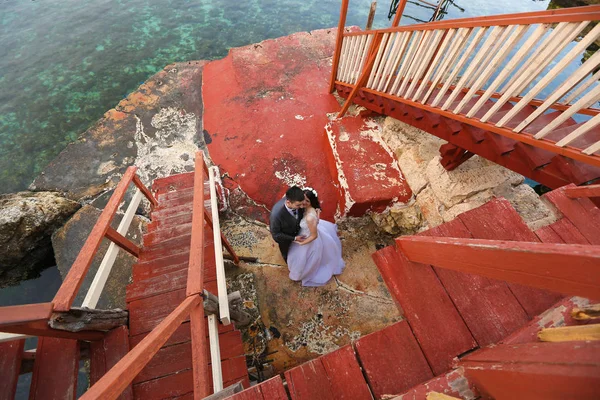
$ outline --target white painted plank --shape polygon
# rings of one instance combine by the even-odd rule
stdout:
[[[34,336],[18,334],[10,333],[0,332],[0,343],[4,342],[8,342],[12,341],[25,339],[27,338],[34,337]]]
[[[470,88],[474,82],[485,69],[500,50],[501,48],[506,46],[506,42],[509,36],[514,30],[518,25],[510,25],[501,27],[501,32],[497,39],[493,42],[489,49],[481,60],[478,64],[476,68],[465,83],[465,88]]]
[[[480,48],[475,54],[464,73],[459,80],[454,89],[440,109],[444,110],[448,109],[465,86],[466,82],[470,79],[471,75],[485,56],[493,44],[504,29],[503,27],[495,26],[491,30],[489,35]]]
[[[454,66],[442,88],[436,97],[431,105],[435,108],[439,102],[463,67],[469,58],[471,54],[474,49],[480,42],[487,29],[481,27],[473,37],[468,46],[461,56],[457,64]]]
[[[213,383],[214,393],[216,393],[223,390],[223,382],[220,351],[219,341],[218,322],[215,314],[208,314],[208,324],[210,348]]]
[[[344,37],[342,41],[342,47],[340,51],[340,60],[338,64],[338,69],[336,72],[336,80],[341,81],[341,76],[343,69],[344,64],[347,60],[346,53],[348,47],[349,39],[348,37]]]
[[[582,136],[590,130],[600,124],[600,114],[598,114],[592,118],[555,144],[560,147],[568,145],[572,142],[578,138]],[[586,150],[590,148],[588,147]]]
[[[423,61],[424,56],[432,42],[431,38],[434,32],[433,30],[429,30],[424,33],[423,38],[420,42],[414,56],[413,56],[409,67],[407,70],[405,78],[399,88],[396,96],[405,97],[405,90],[409,87],[409,83],[414,80],[416,71],[417,71]]]
[[[599,141],[585,149],[583,151],[584,154],[591,155],[596,152],[600,151],[600,139]]]
[[[390,36],[390,33],[384,33],[382,37],[382,41],[381,41],[373,67],[366,87],[371,89],[373,88],[373,84],[379,72],[382,67],[381,63],[382,59],[382,56],[387,45],[388,40]]]
[[[600,52],[596,52],[593,56],[588,59],[580,68],[559,87],[529,116],[518,126],[513,130],[516,132],[520,132],[540,115],[541,115],[569,91],[580,82],[600,64]]]
[[[366,64],[370,48],[372,41],[373,40],[375,35],[369,35],[364,46],[360,61],[359,66],[357,70],[357,74],[355,82],[356,83],[362,74],[365,64]]]
[[[436,71],[435,76],[429,89],[425,95],[421,100],[421,103],[425,104],[439,83],[443,84],[445,81],[445,77],[452,68],[459,55],[466,44],[469,37],[472,31],[472,28],[460,28],[453,39],[452,47],[451,46],[447,56],[445,56],[439,69]]]
[[[385,91],[385,88],[387,88],[388,83],[392,76],[395,69],[394,66],[397,65],[398,60],[401,55],[401,49],[404,39],[407,35],[406,31],[397,35],[389,54],[384,68],[382,76],[378,84],[377,89],[379,91]]]
[[[401,72],[404,67],[404,63],[408,58],[407,53],[407,49],[408,45],[412,32],[402,32],[402,35],[400,45],[397,50],[392,66],[391,71],[387,78],[384,86],[383,87],[383,91],[387,93],[391,93],[390,86],[391,82],[394,77],[394,72],[397,72],[396,77],[396,82],[401,75]]]
[[[563,104],[569,104],[592,85],[600,80],[600,70],[599,70],[591,76],[584,80],[582,84],[566,98],[563,102]]]
[[[360,73],[359,69],[362,55],[363,53],[364,47],[368,38],[368,35],[362,35],[359,42],[356,53],[354,57],[354,61],[351,67],[349,82],[354,85],[356,82]]]
[[[391,33],[388,38],[388,41],[386,42],[384,50],[382,54],[382,57],[378,66],[377,74],[374,80],[371,88],[376,90],[379,85],[381,81],[385,79],[384,75],[384,71],[387,64],[389,60],[391,49],[393,45],[400,35],[403,35],[400,33]]]
[[[86,307],[92,309],[96,308],[99,299],[109,276],[120,249],[115,243],[111,242],[106,252],[90,286],[81,307]],[[125,237],[137,209],[142,199],[143,195],[137,187],[135,193],[116,231]]]
[[[510,112],[505,115],[495,126],[502,127],[509,121],[532,100],[553,80],[577,57],[592,43],[600,36],[600,25],[597,25],[572,49],[524,96],[513,108]]]
[[[550,24],[543,24],[534,30],[534,31],[504,68],[500,72],[496,78],[477,102],[466,115],[469,118],[474,116],[481,108],[486,101],[489,100],[496,90],[501,84],[513,71],[517,66],[533,48],[537,44],[539,40],[550,28]]]
[[[411,84],[407,91],[404,95],[404,97],[409,98],[415,90],[424,76],[426,69],[430,69],[433,55],[439,44],[445,32],[444,30],[436,30],[431,41],[427,48],[426,52],[424,54],[421,62],[413,76]]]
[[[564,122],[580,110],[588,107],[595,103],[600,97],[600,85],[593,90],[589,92],[580,99],[547,125],[534,136],[536,139],[540,139],[544,137],[554,129]],[[577,131],[573,131],[569,136],[576,132]]]
[[[213,235],[215,251],[216,272],[217,278],[217,285],[219,302],[220,320],[225,325],[229,325],[231,322],[230,318],[229,305],[227,294],[227,290],[221,238],[221,234],[218,210],[216,189],[215,182],[216,181],[215,174],[218,174],[218,168],[213,166],[209,168],[210,193],[211,197],[211,206],[213,229]]]
[[[493,73],[501,64],[513,48],[519,41],[529,27],[525,25],[515,26],[511,33],[510,37],[501,43],[501,47],[496,51],[494,56],[487,64],[485,68],[475,80],[471,86],[468,92],[458,105],[453,111],[455,114],[459,113],[476,92],[482,88]]]
[[[408,70],[412,64],[415,54],[421,42],[424,32],[422,31],[413,31],[411,37],[407,37],[406,46],[406,50],[399,67],[398,73],[392,87],[387,93],[396,94],[398,86],[405,78]],[[386,85],[386,89],[391,81],[391,75]]]
[[[348,83],[348,72],[351,64],[353,60],[352,57],[356,43],[358,39],[358,37],[354,36],[352,36],[348,38],[349,40],[348,47],[343,70],[341,79],[340,80],[346,83]]]
[[[423,92],[426,87],[428,86],[432,76],[436,70],[440,65],[440,61],[447,55],[447,49],[449,45],[451,45],[453,39],[458,29],[451,29],[444,32],[444,38],[430,66],[427,71],[423,77],[421,84],[415,93],[413,97],[413,101],[417,101],[419,97]]]
[[[528,86],[537,76],[536,72],[544,69],[552,60],[551,55],[562,49],[566,43],[564,37],[570,38],[577,28],[576,24],[571,24],[563,25],[559,24],[557,28],[553,30],[540,47],[544,50],[539,49],[526,61],[523,66],[509,82],[510,84],[505,90],[501,90],[503,94],[480,120],[485,123],[512,97],[519,93],[518,88],[522,86]]]

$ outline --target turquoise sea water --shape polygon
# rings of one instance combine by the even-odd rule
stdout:
[[[340,0],[249,0],[243,1],[221,0],[94,0],[0,0],[0,194],[25,189],[39,172],[69,143],[150,76],[172,62],[199,59],[216,59],[225,56],[229,48],[249,44],[295,32],[337,26]],[[453,18],[547,9],[548,1],[516,0],[480,0],[476,1],[456,0],[458,7],[449,5],[447,18]],[[351,0],[347,24],[364,26],[371,0]],[[402,24],[414,23],[414,19],[429,20],[432,11],[420,5],[409,3]],[[379,1],[374,27],[388,27],[387,13],[390,1]]]

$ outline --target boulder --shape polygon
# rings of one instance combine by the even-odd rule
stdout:
[[[79,210],[67,223],[52,236],[52,241],[57,265],[63,279],[65,278],[102,212],[98,209],[87,204]],[[123,250],[119,252],[96,308],[103,309],[126,308],[125,296],[126,292],[126,287],[131,281],[131,269],[137,259]],[[110,242],[104,238],[72,306],[81,306],[88,289],[109,246]],[[141,245],[147,222],[146,218],[135,215],[126,236],[136,244]],[[116,215],[113,219],[111,226],[116,229],[123,215]]]
[[[414,201],[410,204],[406,205],[398,203],[388,208],[383,213],[372,213],[370,214],[373,221],[378,227],[387,233],[393,235],[409,235],[418,232],[424,225],[424,219],[419,207]]]
[[[0,195],[0,287],[15,284],[24,279],[29,279],[39,275],[39,271],[54,264],[50,235],[57,229],[81,206],[77,203],[69,200],[57,193],[47,192],[19,192],[19,193]]]

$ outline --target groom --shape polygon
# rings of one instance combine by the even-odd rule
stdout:
[[[303,237],[297,236],[300,229],[300,222],[303,216],[304,210],[304,204],[305,196],[303,190],[296,186],[293,186],[286,191],[285,197],[278,201],[273,207],[270,216],[270,229],[273,239],[278,243],[283,259],[287,262],[288,251],[290,244],[294,241],[302,241]]]

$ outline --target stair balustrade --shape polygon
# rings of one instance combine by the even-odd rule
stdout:
[[[386,112],[386,102],[395,101],[468,124],[596,167],[600,166],[600,137],[596,128],[600,123],[600,110],[594,106],[600,99],[600,52],[596,53],[572,71],[581,54],[600,37],[600,26],[592,23],[600,19],[600,6],[593,6],[525,13],[450,20],[367,31],[344,32],[345,15],[344,2],[332,72],[331,89],[352,90],[338,117],[343,116],[356,95],[371,95],[368,101],[377,101],[380,111]],[[573,116],[579,122],[574,128],[566,131],[557,129]],[[551,111],[559,111],[559,115],[548,123],[544,117]]]

